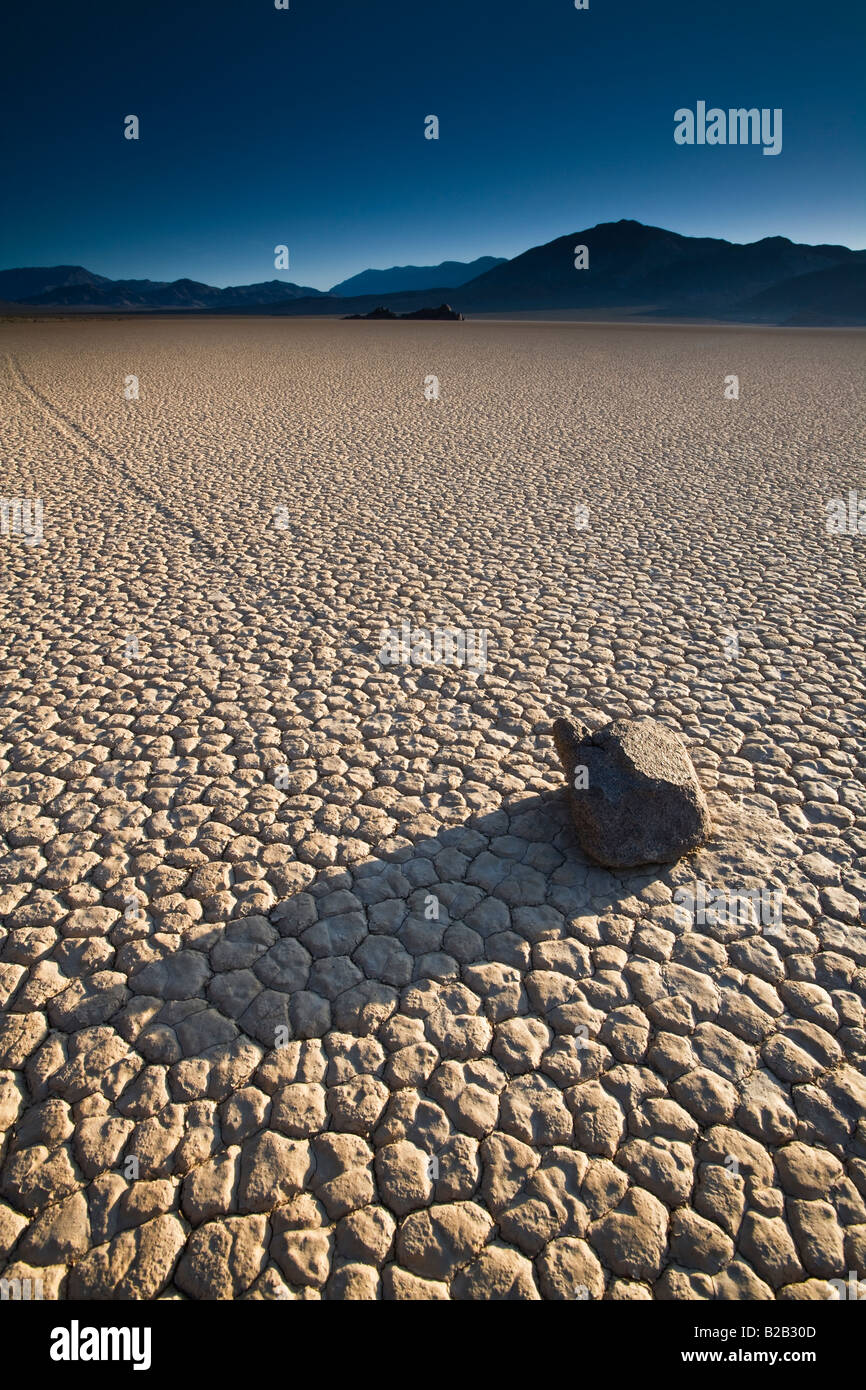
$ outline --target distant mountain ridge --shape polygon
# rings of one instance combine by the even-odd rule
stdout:
[[[81,267],[60,266],[48,268],[28,268],[0,271],[0,299],[35,306],[109,308],[171,308],[204,309],[235,308],[247,304],[265,304],[300,298],[312,298],[323,294],[316,289],[278,280],[221,289],[188,279],[180,279],[172,282],[137,279],[112,280],[94,274]]]
[[[330,316],[363,313],[380,305],[399,314],[445,300],[463,314],[558,311],[586,317],[722,319],[731,322],[855,326],[866,325],[866,252],[837,245],[806,245],[778,236],[740,245],[718,238],[688,236],[625,219],[575,232],[530,249],[508,261],[480,258],[495,263],[461,285],[414,286],[389,292],[356,292],[367,276],[389,275],[387,271],[366,271],[341,284],[355,287],[356,294],[325,292],[279,280],[220,289],[184,278],[170,283],[145,280],[112,281],[75,266],[0,271],[0,299],[11,312],[25,313],[29,308],[233,313]],[[576,247],[587,247],[587,269],[575,269]],[[401,272],[420,268],[395,267]]]
[[[506,262],[504,257],[482,256],[471,262],[446,261],[434,266],[395,266],[385,270],[368,269],[333,286],[329,292],[333,296],[350,296],[389,293],[443,287],[452,288],[461,286],[498,265]]]
[[[0,299],[13,302],[30,302],[32,297],[51,290],[74,286],[105,286],[115,283],[103,277],[96,275],[79,266],[65,266],[20,268],[0,271]]]

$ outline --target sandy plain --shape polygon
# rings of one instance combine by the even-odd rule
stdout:
[[[43,499],[42,543],[4,536],[0,829],[0,1278],[41,1279],[45,1298],[730,1299],[837,1298],[866,1278],[866,874],[863,536],[827,533],[827,502],[866,492],[862,447],[862,333],[494,324],[161,320],[0,324],[4,497]],[[618,875],[588,864],[573,841],[549,726],[564,711],[599,725],[620,714],[655,714],[685,738],[717,817],[714,841],[680,865]],[[485,666],[382,664],[383,628],[486,632]],[[674,895],[699,881],[719,890],[784,889],[783,922],[685,921]],[[724,397],[728,375],[739,375],[739,400]]]

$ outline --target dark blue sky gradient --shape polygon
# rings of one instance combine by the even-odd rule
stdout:
[[[78,263],[109,277],[192,278],[222,285],[281,278],[322,288],[367,267],[513,254],[600,221],[631,217],[686,233],[750,240],[777,233],[802,241],[866,246],[866,104],[862,99],[866,28],[862,0],[725,0],[592,0],[584,13],[569,0],[292,0],[289,11],[276,11],[271,0],[200,3],[47,2],[6,20],[0,173],[5,209],[0,225],[0,266]],[[701,99],[718,106],[783,107],[783,152],[769,158],[757,147],[678,147],[673,140],[673,110]],[[138,143],[123,139],[123,117],[134,112],[142,122]],[[441,118],[439,142],[423,139],[423,119],[432,112]],[[273,246],[290,245],[290,271],[274,271]]]

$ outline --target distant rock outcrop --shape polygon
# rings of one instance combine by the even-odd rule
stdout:
[[[444,303],[435,308],[423,308],[413,312],[408,312],[399,316],[403,319],[416,319],[462,321],[464,316],[452,308],[449,304]]]
[[[355,314],[343,316],[348,320],[436,320],[463,321],[463,315],[453,309],[450,305],[444,303],[437,307],[425,307],[412,312],[398,314],[386,307],[380,306],[365,314]]]
[[[382,306],[378,306],[366,314],[359,313],[343,316],[348,320],[396,320],[400,316],[388,308]]]

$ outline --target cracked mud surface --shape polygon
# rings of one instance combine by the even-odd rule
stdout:
[[[44,544],[5,537],[0,740],[0,1277],[42,1277],[47,1298],[599,1299],[833,1298],[831,1279],[866,1278],[866,1027],[863,538],[825,533],[825,503],[863,485],[862,334],[707,330],[166,320],[0,325],[5,495],[44,499]],[[573,840],[549,726],[560,712],[598,724],[621,715],[654,714],[684,737],[717,823],[712,843],[677,866],[616,875],[589,864]],[[487,669],[382,665],[380,630],[403,623],[488,631]],[[726,890],[785,889],[781,930],[750,921],[685,923],[673,895],[698,881]],[[741,400],[723,400],[727,372],[740,374]],[[441,400],[424,401],[427,374],[440,377]],[[140,378],[140,400],[123,399],[126,375]]]

